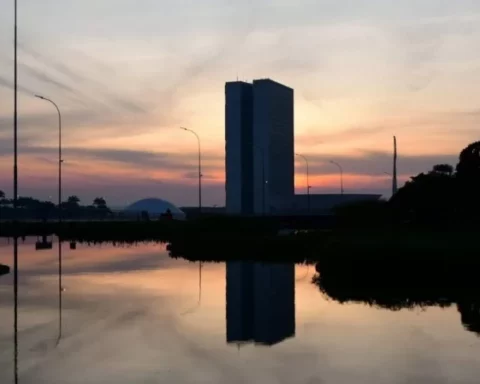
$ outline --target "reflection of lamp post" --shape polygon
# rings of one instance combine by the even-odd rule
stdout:
[[[198,301],[197,305],[193,308],[186,311],[181,314],[183,316],[189,314],[193,312],[200,307],[201,303],[202,284],[202,271],[203,263],[201,262],[199,262],[199,292]]]
[[[342,166],[338,163],[334,161],[330,160],[332,161],[329,162],[335,165],[339,168],[340,174],[340,186],[342,196],[344,194],[343,179],[343,170]]]
[[[182,130],[190,132],[197,138],[198,146],[198,194],[199,204],[198,202],[199,207],[199,211],[201,214],[202,208],[202,190],[201,192],[202,187],[201,178],[202,178],[201,167],[201,148],[200,139],[197,133],[194,131],[190,129],[184,127],[180,127]]]
[[[308,160],[304,155],[296,153],[296,155],[304,159],[304,160],[306,164],[306,172],[307,190],[307,196],[308,212],[310,212],[310,189],[311,187],[309,181],[309,164]]]
[[[58,203],[59,215],[58,219],[60,223],[62,220],[62,212],[61,208],[62,200],[62,161],[63,163],[62,156],[62,124],[61,113],[59,108],[56,103],[51,100],[40,95],[34,95],[38,98],[46,101],[52,104],[56,108],[58,115]]]
[[[58,291],[59,296],[58,307],[59,325],[57,341],[57,347],[62,337],[62,294],[63,290],[62,283],[62,270],[61,266],[62,254],[62,245],[60,237],[58,239],[58,254],[59,264],[58,277],[58,281],[59,287],[58,285],[59,293]]]

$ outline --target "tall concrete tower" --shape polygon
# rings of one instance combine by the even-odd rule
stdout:
[[[253,80],[253,84],[238,81],[226,83],[225,90],[226,101],[225,106],[226,172],[226,211],[231,214],[272,214],[290,206],[294,196],[294,93],[293,89],[269,79]]]
[[[237,81],[226,83],[225,88],[225,153],[226,207],[227,213],[232,214],[253,214],[254,210],[253,189],[253,89],[252,84]]]
[[[254,149],[253,153],[254,163],[254,213],[259,214],[272,214],[281,210],[292,202],[294,195],[294,93],[293,89],[269,79],[263,79],[253,81],[254,106],[253,129]]]

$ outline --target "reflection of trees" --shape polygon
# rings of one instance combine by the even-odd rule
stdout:
[[[348,259],[330,259],[319,262],[316,267],[317,272],[312,281],[324,294],[340,303],[357,302],[394,311],[418,307],[422,308],[430,306],[447,307],[456,303],[461,316],[462,323],[467,330],[480,334],[480,292],[480,284],[477,280],[475,269],[465,261],[456,263],[426,258],[399,262],[385,256],[358,259],[353,256]]]
[[[476,297],[475,301],[469,301],[464,299],[457,302],[457,308],[461,315],[461,321],[463,325],[466,329],[479,335],[480,337],[480,299]]]

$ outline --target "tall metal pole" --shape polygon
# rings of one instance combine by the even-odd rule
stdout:
[[[58,216],[58,220],[60,224],[62,221],[62,211],[61,207],[62,203],[62,162],[63,164],[62,155],[62,122],[61,113],[59,108],[56,103],[49,99],[40,95],[34,95],[38,98],[46,101],[52,104],[56,108],[58,115],[58,209],[59,211]]]
[[[308,212],[310,212],[310,207],[311,209],[310,202],[310,189],[311,187],[309,181],[309,164],[308,159],[304,155],[296,153],[296,155],[300,157],[305,161],[306,165],[306,172],[307,190],[307,200]]]
[[[13,129],[14,143],[14,159],[13,172],[14,172],[13,179],[13,203],[15,209],[14,214],[15,220],[17,217],[17,213],[16,209],[18,204],[18,157],[17,142],[18,120],[18,102],[17,98],[18,88],[18,75],[17,52],[17,0],[14,0],[14,125]]]
[[[340,186],[342,196],[344,194],[343,179],[343,170],[342,166],[338,163],[334,161],[331,161],[329,162],[335,165],[339,168],[340,174]]]
[[[198,196],[199,204],[198,202],[199,208],[199,213],[203,212],[202,211],[202,181],[201,181],[203,174],[202,176],[201,165],[201,146],[200,139],[197,133],[194,131],[190,129],[184,127],[180,127],[181,129],[192,133],[197,138],[198,146]]]
[[[15,384],[18,384],[18,240],[16,232],[17,228],[16,224],[18,211],[17,209],[18,203],[18,157],[17,144],[18,116],[18,102],[17,98],[18,88],[18,76],[17,53],[17,0],[14,0],[14,109],[13,144],[14,148],[13,181],[13,192],[14,222],[15,223],[14,228],[15,231],[14,236],[14,288],[14,380]]]

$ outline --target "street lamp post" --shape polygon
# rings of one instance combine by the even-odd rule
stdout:
[[[300,157],[305,161],[306,165],[306,172],[307,190],[307,200],[308,212],[310,212],[310,207],[311,209],[310,202],[310,189],[311,187],[309,181],[309,163],[307,157],[301,154],[297,153],[295,154]]]
[[[17,45],[18,39],[17,28],[17,0],[14,0],[14,105],[13,128],[13,146],[14,154],[13,163],[13,197],[14,219],[15,224],[17,220],[18,192],[18,144],[17,139],[18,117],[18,102],[17,98],[18,92],[18,84]],[[13,258],[14,268],[14,284],[14,327],[14,382],[18,384],[18,243],[17,232],[14,235],[14,253]],[[16,231],[16,225],[14,225],[15,233]]]
[[[17,0],[14,0],[14,116],[13,123],[14,121],[13,133],[14,143],[14,148],[13,183],[13,204],[15,211],[14,215],[16,220],[17,213],[16,209],[18,204],[18,143],[17,139],[18,123],[18,102],[17,98],[18,90],[18,76],[17,53],[17,43],[18,39],[17,35]]]
[[[202,209],[202,181],[201,181],[203,174],[202,176],[201,167],[201,146],[200,139],[197,133],[194,131],[190,129],[183,127],[179,127],[183,130],[192,133],[197,138],[198,146],[198,187],[199,213],[201,213]]]
[[[46,101],[52,104],[56,109],[58,113],[58,207],[59,211],[58,216],[59,214],[58,220],[60,224],[62,220],[61,204],[62,202],[62,162],[63,164],[62,155],[62,124],[61,113],[59,108],[56,103],[49,99],[39,95],[34,96],[38,98]]]
[[[344,194],[343,179],[343,170],[342,166],[338,163],[334,161],[330,160],[332,161],[329,162],[335,165],[339,168],[340,174],[340,186],[342,196]]]
[[[63,161],[62,156],[62,124],[61,113],[59,108],[56,103],[49,99],[40,95],[35,95],[35,97],[48,102],[52,104],[56,108],[58,115],[58,221],[60,225],[62,221],[62,210],[61,206],[62,202],[62,165]],[[60,237],[58,237],[58,283],[59,305],[59,330],[57,342],[57,346],[60,341],[62,334],[62,265],[62,246]]]

